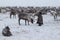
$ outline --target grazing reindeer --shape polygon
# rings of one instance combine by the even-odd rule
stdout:
[[[33,16],[29,15],[31,14],[24,13],[20,13],[18,16],[18,21],[20,26],[20,21],[21,19],[25,20],[25,24],[26,26],[26,21],[28,21],[28,26],[30,21],[32,24],[33,22]]]

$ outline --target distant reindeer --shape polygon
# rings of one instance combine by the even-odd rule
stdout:
[[[18,14],[18,22],[20,26],[20,21],[21,19],[25,20],[25,24],[26,26],[26,21],[28,21],[28,26],[30,21],[32,24],[33,22],[33,16],[31,14],[25,13],[22,13]]]
[[[57,16],[60,16],[60,11],[50,11],[50,13],[54,16],[54,20],[57,19]]]
[[[16,11],[13,9],[12,8],[10,14],[10,18],[11,18],[13,14],[13,19],[15,17],[16,19]]]

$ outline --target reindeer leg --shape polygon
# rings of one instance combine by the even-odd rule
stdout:
[[[10,13],[10,19],[12,15]]]
[[[13,17],[14,19],[14,14]]]
[[[20,22],[20,19],[18,19],[19,26],[20,24],[21,26]]]
[[[54,21],[56,19],[54,15]]]
[[[57,19],[57,15],[56,13],[56,17]]]
[[[29,19],[28,21],[28,26],[29,24]]]
[[[57,16],[56,14],[54,17],[54,21],[57,17]]]
[[[26,24],[26,19],[25,21],[25,26]]]

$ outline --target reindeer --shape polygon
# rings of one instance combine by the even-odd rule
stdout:
[[[13,19],[15,17],[16,19],[16,11],[17,10],[11,9],[10,15],[10,19],[13,14]]]
[[[58,19],[57,18],[57,16],[60,16],[60,11],[54,10],[56,11],[50,10],[50,13],[54,16],[54,20]]]
[[[28,26],[30,21],[32,24],[33,22],[33,16],[31,14],[25,13],[19,13],[18,16],[18,22],[20,26],[20,21],[21,19],[25,20],[25,24],[26,26],[26,21],[28,21]]]

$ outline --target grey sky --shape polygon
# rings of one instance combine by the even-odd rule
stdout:
[[[60,6],[60,0],[0,0],[0,6]]]

